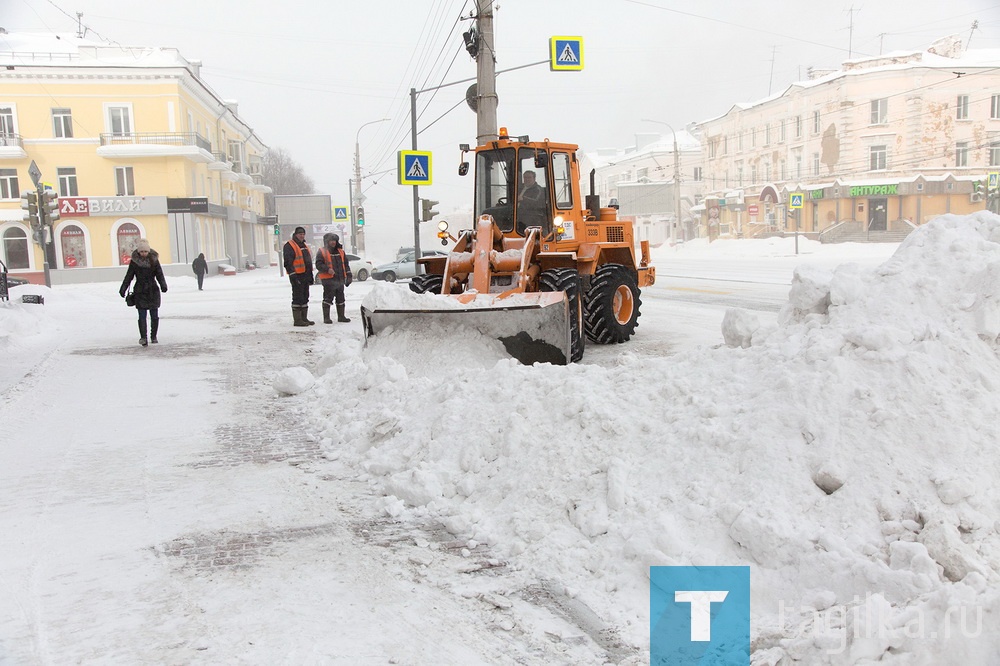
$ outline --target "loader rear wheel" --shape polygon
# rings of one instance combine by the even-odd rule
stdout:
[[[553,292],[562,291],[566,292],[569,304],[571,343],[571,355],[570,362],[576,362],[581,360],[584,354],[586,338],[583,334],[584,318],[584,311],[581,284],[578,271],[571,269],[551,269],[540,273],[540,290],[544,292]]]
[[[422,274],[413,277],[409,286],[411,291],[419,294],[424,293],[441,294],[443,281],[443,275],[426,274]]]
[[[604,264],[597,269],[591,281],[585,304],[586,334],[591,340],[600,344],[622,343],[628,340],[636,329],[641,305],[640,293],[632,271],[620,264]]]

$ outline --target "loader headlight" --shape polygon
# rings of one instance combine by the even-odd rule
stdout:
[[[448,223],[444,220],[440,220],[437,225],[439,230],[442,232],[446,232],[448,228]]]
[[[558,215],[553,218],[553,222],[554,230],[557,235],[562,236],[565,232],[565,228],[563,224],[564,218]]]

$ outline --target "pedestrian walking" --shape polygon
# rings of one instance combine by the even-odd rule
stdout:
[[[161,292],[166,293],[168,289],[157,252],[151,248],[147,239],[140,237],[131,256],[127,271],[119,292],[124,299],[134,278],[135,284],[132,290],[134,305],[138,311],[138,326],[140,334],[139,345],[146,347],[149,340],[156,345],[159,322],[158,310],[161,304]],[[149,336],[147,340],[147,311],[149,315]]]
[[[203,284],[204,278],[208,270],[208,265],[204,253],[200,253],[197,258],[193,261],[192,268],[196,276],[198,285],[198,290],[203,290]]]
[[[333,324],[330,314],[331,305],[335,304],[339,322],[348,322],[352,321],[345,316],[345,294],[344,289],[352,283],[353,279],[345,253],[339,241],[339,235],[327,232],[324,236],[324,247],[318,251],[316,262],[317,276],[321,281],[323,288],[323,299],[322,304],[324,324]]]
[[[313,283],[313,264],[311,252],[305,241],[305,229],[300,226],[296,227],[290,240],[286,242],[283,248],[283,263],[291,284],[292,292],[292,309],[294,326],[308,326],[316,323],[307,318],[309,294],[309,288]]]

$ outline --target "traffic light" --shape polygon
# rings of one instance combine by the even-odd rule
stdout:
[[[434,216],[438,215],[438,212],[433,210],[433,206],[437,205],[440,202],[426,199],[421,199],[422,209],[422,221],[430,221]]]
[[[21,208],[25,211],[22,220],[32,226],[36,226],[39,222],[38,215],[38,205],[37,196],[34,191],[29,190],[21,193]]]
[[[44,212],[46,223],[50,225],[60,219],[58,199],[58,195],[55,190],[48,189],[41,191],[41,200],[39,203]]]
[[[365,213],[363,207],[358,206],[357,211],[357,226],[362,227],[365,225]]]

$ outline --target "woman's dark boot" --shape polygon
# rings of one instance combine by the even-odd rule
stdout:
[[[138,325],[140,336],[139,344],[144,347],[148,345],[147,336],[147,323],[145,318],[139,320]]]
[[[158,344],[157,335],[159,321],[158,318],[151,320],[150,340],[149,341],[153,344]]]

